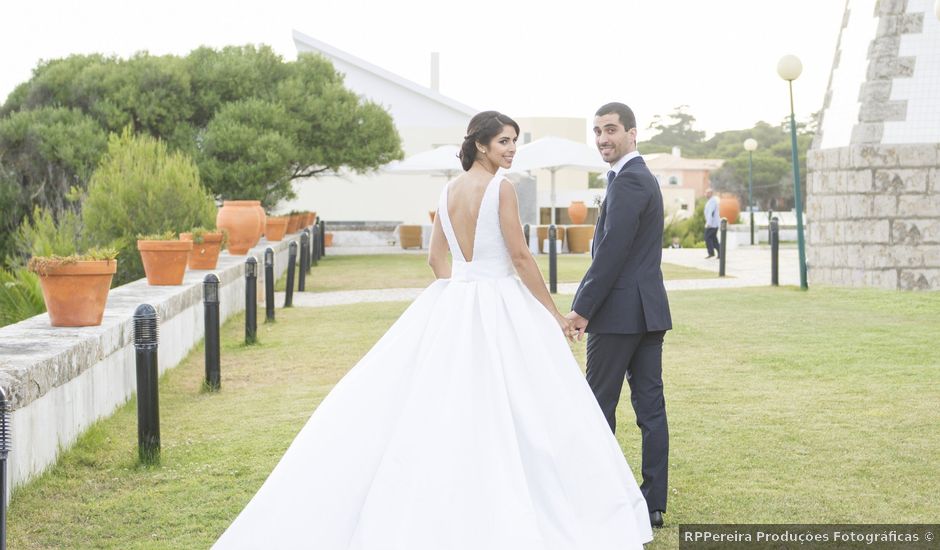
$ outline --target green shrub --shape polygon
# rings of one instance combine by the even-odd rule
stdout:
[[[0,326],[12,324],[42,313],[46,311],[38,276],[23,267],[10,271],[0,269]]]
[[[106,154],[92,176],[83,206],[82,218],[87,236],[93,244],[116,247],[121,256],[115,284],[122,284],[144,277],[144,272],[136,245],[137,235],[170,232],[177,234],[202,225],[214,225],[217,209],[215,202],[201,184],[196,166],[188,156],[179,152],[169,153],[165,144],[159,140],[148,136],[135,136],[127,129],[119,136],[111,135]]]
[[[81,216],[71,208],[61,211],[57,221],[50,209],[36,206],[31,216],[24,219],[13,236],[14,246],[17,255],[8,258],[8,263],[13,266],[23,266],[30,257],[43,256],[68,256],[73,255],[86,248],[87,242],[83,235]]]
[[[663,248],[671,246],[673,237],[678,237],[683,248],[701,248],[705,246],[704,241],[704,232],[705,220],[704,213],[705,199],[701,199],[696,202],[695,209],[692,216],[683,220],[669,219],[665,225],[663,237]]]

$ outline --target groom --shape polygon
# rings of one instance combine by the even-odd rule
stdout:
[[[592,263],[578,289],[568,318],[572,320],[579,339],[587,331],[587,379],[611,428],[615,432],[617,406],[625,376],[630,387],[632,403],[642,435],[642,492],[649,508],[651,524],[655,527],[662,526],[667,497],[668,455],[668,432],[662,378],[662,348],[665,331],[673,328],[661,270],[664,215],[662,195],[657,181],[636,149],[636,120],[631,108],[621,103],[608,103],[596,112],[593,129],[598,150],[610,167],[606,197],[600,207],[592,249]]]

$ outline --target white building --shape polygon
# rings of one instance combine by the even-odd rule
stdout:
[[[469,120],[479,110],[438,93],[438,72],[435,55],[431,68],[431,87],[425,87],[295,30],[293,36],[298,53],[317,53],[328,59],[345,78],[345,86],[356,93],[381,105],[388,110],[402,139],[402,145],[406,157],[441,145],[461,143]],[[445,178],[441,176],[398,175],[381,172],[368,174],[323,175],[294,183],[298,198],[280,205],[280,210],[303,209],[314,210],[327,221],[392,221],[410,224],[425,224],[430,222],[429,211],[435,210]],[[550,134],[582,142],[586,133],[586,119],[568,118],[515,118],[521,127],[520,145]],[[556,173],[559,207],[566,207],[571,200],[583,200],[588,196],[586,172],[563,170]],[[538,173],[538,205],[544,207],[549,205],[549,172]]]

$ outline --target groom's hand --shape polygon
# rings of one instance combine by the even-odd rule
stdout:
[[[576,332],[578,342],[582,340],[586,328],[589,320],[583,317],[575,311],[571,311],[566,316],[572,323],[572,327]]]

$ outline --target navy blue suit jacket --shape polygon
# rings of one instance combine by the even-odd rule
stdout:
[[[585,275],[575,296],[572,309],[589,320],[587,332],[603,334],[635,334],[672,329],[671,317],[661,269],[664,212],[662,195],[657,181],[641,157],[636,157],[627,162],[608,187],[606,197],[600,208],[592,249],[592,263]]]

